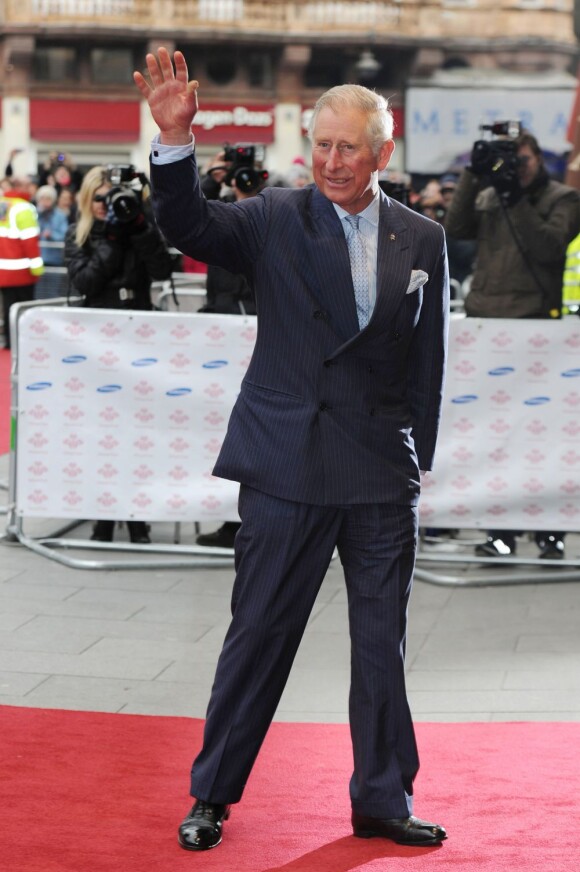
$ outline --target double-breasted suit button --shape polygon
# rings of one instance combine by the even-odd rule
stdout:
[[[316,319],[320,319],[324,317],[324,312],[323,314],[322,310],[316,309],[318,310],[314,310],[313,315],[314,318]]]
[[[394,334],[394,338],[395,340],[399,340],[401,337],[401,336],[400,332],[396,331]]]
[[[322,401],[319,405],[319,409],[321,412],[329,410],[331,408],[327,403],[323,402]]]

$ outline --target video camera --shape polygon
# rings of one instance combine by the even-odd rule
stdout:
[[[233,179],[238,190],[247,193],[260,187],[269,177],[268,170],[256,168],[256,146],[250,144],[240,143],[233,146],[224,145],[224,159],[230,166],[224,180],[225,185],[231,186]]]
[[[150,184],[146,175],[137,171],[133,165],[115,165],[109,164],[107,168],[107,179],[113,186],[108,192],[105,199],[108,215],[119,223],[125,224],[135,220],[143,210],[143,189]]]
[[[392,199],[406,206],[409,206],[409,189],[405,183],[401,182],[395,182],[384,179],[379,179],[379,187]]]
[[[517,140],[522,131],[522,124],[517,121],[507,121],[505,122],[495,122],[489,125],[480,125],[480,131],[488,134],[488,138],[479,140],[474,143],[471,155],[471,170],[475,175],[486,176],[499,193],[507,197],[518,187],[518,176],[517,171],[521,162],[518,156],[518,144]]]

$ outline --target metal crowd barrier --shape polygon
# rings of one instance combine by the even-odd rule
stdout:
[[[19,543],[34,552],[71,568],[116,570],[120,569],[213,568],[233,565],[233,549],[191,545],[153,543],[144,545],[121,542],[104,543],[85,539],[66,538],[67,533],[86,522],[82,519],[69,522],[55,530],[48,536],[31,537],[24,529],[24,519],[16,513],[17,484],[16,439],[12,439],[10,451],[7,515],[7,521],[4,539],[9,542]],[[11,381],[11,411],[13,426],[17,426],[19,407],[19,356],[18,323],[20,317],[28,309],[47,305],[47,301],[39,300],[12,305],[10,311],[11,351],[12,358]],[[65,552],[76,550],[89,550],[110,555],[126,552],[132,556],[122,559],[90,559],[74,557],[69,553],[60,553],[60,549]],[[78,298],[58,298],[50,300],[50,305],[63,306],[80,302]]]
[[[180,545],[180,528],[176,524],[173,544],[157,544],[139,545],[123,542],[105,543],[67,537],[68,533],[85,522],[81,520],[69,522],[47,536],[34,537],[24,530],[24,518],[18,516],[16,510],[17,481],[16,476],[16,440],[13,440],[10,453],[6,537],[7,541],[16,542],[41,555],[73,568],[96,569],[112,569],[207,568],[233,565],[233,549]],[[461,552],[462,548],[472,548],[473,542],[453,540],[460,549],[459,553],[433,553],[419,549],[415,574],[417,580],[440,586],[466,587],[580,581],[580,559],[548,560],[520,556],[489,558],[472,556]],[[12,341],[11,412],[16,427],[19,411],[19,359],[18,320],[28,308],[48,305],[45,300],[14,305],[10,313]],[[177,297],[184,295],[201,296],[203,277],[196,277],[197,287],[191,287],[191,276],[185,275],[176,288]],[[73,550],[90,550],[99,554],[99,559],[88,559],[71,556]],[[173,293],[171,288],[160,285],[159,296],[165,305],[169,305]],[[50,301],[50,305],[63,306],[79,302],[62,297]],[[466,576],[465,570],[480,566],[484,571]],[[122,559],[115,559],[122,552],[127,552]],[[446,569],[434,571],[435,564]],[[454,567],[463,570],[458,574],[454,572]]]

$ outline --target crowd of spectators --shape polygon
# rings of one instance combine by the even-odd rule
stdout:
[[[35,299],[45,299],[66,293],[67,284],[65,272],[53,268],[63,266],[63,244],[67,227],[76,221],[77,197],[84,175],[70,154],[52,152],[33,175],[16,175],[14,166],[21,149],[15,149],[10,152],[3,177],[0,181],[0,189],[25,191],[29,199],[37,208],[41,230],[41,253],[47,270],[35,287]],[[442,224],[457,183],[457,176],[452,174],[430,179],[426,183],[414,184],[410,175],[391,173],[390,177],[397,179],[397,187],[404,191],[404,200],[407,205]],[[450,239],[448,243],[450,271],[452,282],[452,296],[459,296],[459,288],[472,271],[475,245],[470,241]],[[312,182],[311,171],[302,156],[296,156],[285,171],[270,173],[266,184],[283,187],[302,187]],[[206,274],[206,265],[184,257],[179,265],[183,272]],[[223,151],[206,161],[205,173],[219,160],[223,163]],[[233,195],[232,190],[220,182],[221,196]]]

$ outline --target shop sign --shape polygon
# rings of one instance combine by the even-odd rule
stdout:
[[[197,112],[192,127],[196,140],[200,144],[217,144],[243,142],[248,142],[260,144],[271,144],[274,140],[274,107],[261,105],[229,104],[204,104]]]

